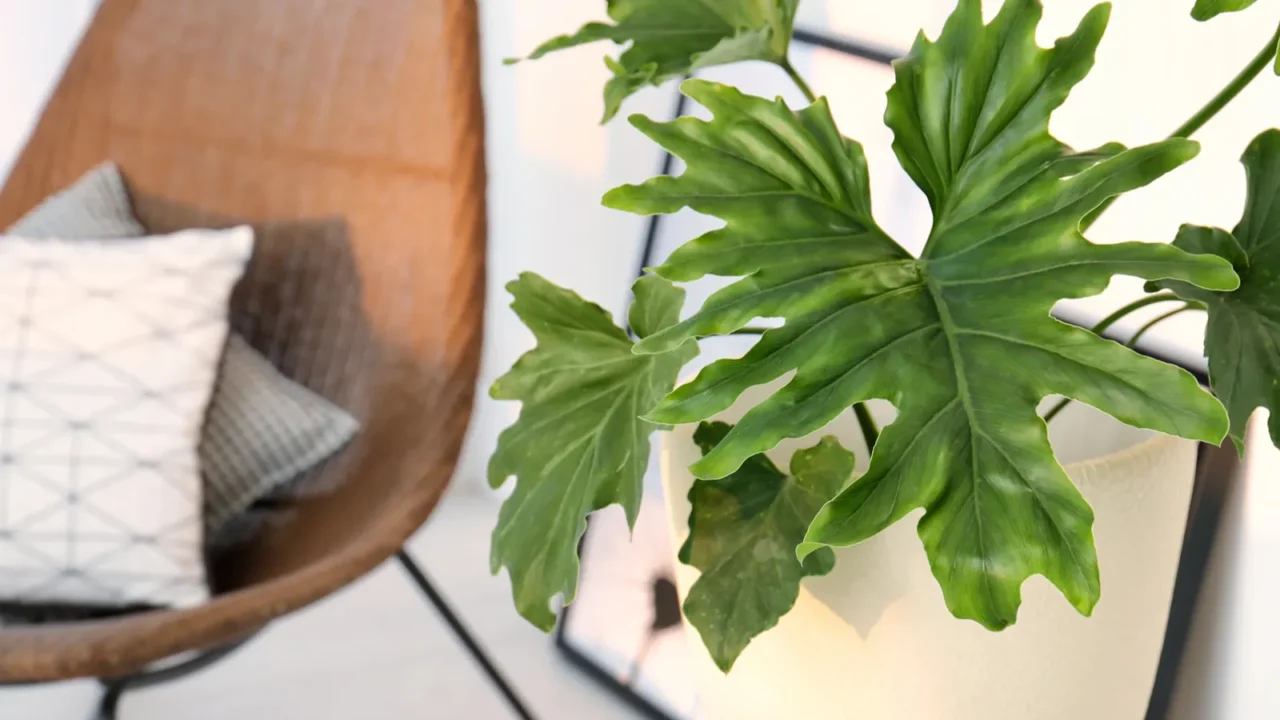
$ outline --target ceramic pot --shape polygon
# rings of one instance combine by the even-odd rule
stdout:
[[[999,633],[949,615],[915,530],[923,511],[917,510],[872,540],[838,551],[835,571],[826,577],[806,579],[793,611],[748,647],[727,677],[716,669],[693,628],[689,633],[699,689],[708,720],[889,720],[1140,720],[1144,717],[1161,652],[1195,472],[1197,443],[1130,428],[1077,402],[1051,424],[1050,436],[1060,461],[1095,511],[1094,531],[1101,571],[1102,597],[1091,618],[1081,617],[1046,579],[1036,575],[1025,583],[1017,624]],[[662,472],[675,548],[687,536],[689,465],[701,456],[692,439],[694,426],[680,426],[662,437]],[[794,449],[813,446],[822,435],[834,435],[858,454],[860,470],[865,468],[866,456],[853,415],[847,412],[821,432],[783,445],[769,454],[784,469]],[[731,422],[767,395],[767,389],[755,389],[719,418]],[[678,564],[677,578],[682,596],[697,577],[697,570]]]

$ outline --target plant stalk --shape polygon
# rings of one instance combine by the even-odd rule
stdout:
[[[779,65],[788,75],[796,86],[805,96],[810,104],[817,102],[817,97],[808,84],[789,61],[789,59],[784,59]]]
[[[859,424],[869,454],[873,452],[879,436],[879,430],[865,403],[860,402],[853,405],[852,409]]]
[[[1100,321],[1090,329],[1093,333],[1101,335],[1117,322],[1130,314],[1140,309],[1156,303],[1180,300],[1177,296],[1169,291],[1140,298],[1126,305]]]
[[[1204,106],[1172,133],[1169,138],[1188,138],[1205,125],[1242,92],[1277,56],[1277,46],[1280,42],[1280,25],[1263,49],[1250,62],[1247,66]],[[1118,196],[1112,196],[1096,208],[1085,218],[1080,227],[1082,233],[1091,227],[1101,215],[1114,203]]]
[[[1203,126],[1236,97],[1266,68],[1273,62],[1277,54],[1277,45],[1280,41],[1280,25],[1267,44],[1247,66],[1205,106],[1172,133],[1171,138],[1188,138]]]
[[[1156,317],[1140,327],[1127,342],[1125,347],[1135,348],[1140,339],[1151,329],[1162,322],[1186,311],[1196,309],[1204,309],[1203,303],[1187,301],[1180,307]],[[1045,414],[1044,419],[1047,423],[1055,417],[1073,401],[1069,398],[1064,398],[1055,405]],[[1157,302],[1178,298],[1162,296],[1150,296],[1128,306],[1130,308],[1125,314],[1135,309]],[[1112,324],[1123,315],[1116,318],[1114,314],[1106,320],[1111,320]]]
[[[1204,307],[1198,303],[1192,303],[1188,302],[1182,306],[1159,316],[1153,319],[1141,327],[1130,339],[1126,344],[1126,347],[1135,348],[1140,339],[1150,330],[1155,326],[1164,321],[1189,310],[1200,309]]]

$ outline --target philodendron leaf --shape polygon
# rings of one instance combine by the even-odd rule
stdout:
[[[1240,11],[1251,6],[1257,0],[1196,0],[1192,13],[1193,18],[1199,21],[1207,21],[1223,13]]]
[[[739,469],[721,481],[697,480],[690,489],[689,537],[680,551],[680,560],[703,571],[699,579],[693,584],[683,606],[685,617],[697,629],[717,666],[726,673],[753,638],[773,627],[796,603],[802,577],[828,574],[834,566],[834,553],[827,547],[798,562],[795,552],[816,512],[841,489],[853,473],[854,455],[842,447],[834,437],[825,437],[813,448],[797,451],[791,459],[791,477],[783,473],[763,454],[748,459]],[[716,421],[700,425],[693,437],[704,453],[711,451],[732,427]]]
[[[1251,142],[1242,159],[1248,180],[1248,194],[1243,218],[1231,234],[1221,229],[1186,225],[1182,227],[1173,245],[1192,253],[1212,254],[1231,262],[1242,280],[1239,289],[1233,292],[1212,292],[1182,283],[1164,281],[1153,285],[1173,290],[1183,298],[1206,303],[1209,315],[1204,347],[1209,363],[1211,387],[1228,409],[1231,424],[1230,436],[1243,453],[1247,422],[1254,409],[1262,405],[1270,410],[1270,432],[1273,442],[1280,446],[1280,130],[1268,130]]]
[[[663,400],[648,418],[663,423],[694,422],[726,409],[745,390],[795,371],[790,383],[746,414],[719,446],[691,468],[701,478],[724,478],[757,453],[819,429],[855,402],[881,397],[895,403],[899,416],[880,436],[867,472],[820,511],[800,551],[858,543],[880,532],[915,508],[927,509],[918,531],[951,612],[997,630],[1015,622],[1022,582],[1032,574],[1045,574],[1080,612],[1089,614],[1100,596],[1091,510],[1054,458],[1037,404],[1045,395],[1062,395],[1088,403],[1129,424],[1217,443],[1227,431],[1226,412],[1189,374],[1049,317],[1055,301],[1100,293],[1115,274],[1178,279],[1213,289],[1230,290],[1239,282],[1228,262],[1155,243],[1093,245],[1078,232],[1080,220],[1107,198],[1147,184],[1196,155],[1195,143],[1175,139],[1126,151],[1117,145],[1078,154],[1048,134],[1049,115],[1087,73],[1108,19],[1108,6],[1093,9],[1076,32],[1045,51],[1034,42],[1042,5],[1034,0],[1008,0],[993,23],[984,27],[979,0],[961,0],[936,43],[920,37],[908,57],[898,62],[886,116],[899,160],[930,199],[935,221],[921,258],[914,258],[885,235],[871,218],[866,163],[860,146],[841,137],[823,100],[799,112],[710,83],[689,81],[684,91],[714,113],[711,122],[688,118],[665,124],[636,117],[635,125],[687,162],[685,174],[612,190],[605,203],[639,213],[667,213],[685,207],[721,218],[727,224],[678,250],[657,272],[684,281],[708,274],[745,277],[709,298],[698,314],[640,342],[636,352],[668,352],[694,337],[733,332],[755,317],[784,318],[784,327],[768,331],[743,358],[716,362]]]
[[[647,85],[658,85],[672,78],[685,76],[697,69],[749,60],[760,60],[780,64],[786,61],[798,0],[608,0],[608,11],[615,24],[591,22],[572,35],[562,35],[543,43],[528,58],[532,60],[558,50],[603,40],[630,45],[617,59],[605,59],[614,75],[605,86],[604,123],[612,119],[626,98]]]
[[[512,369],[494,383],[489,394],[496,399],[522,402],[519,420],[502,433],[489,465],[489,483],[497,489],[513,474],[518,479],[514,492],[503,505],[491,545],[492,572],[508,567],[518,612],[539,628],[550,631],[556,620],[548,604],[553,596],[562,592],[566,603],[574,598],[578,572],[577,546],[589,513],[615,503],[622,506],[631,525],[639,509],[643,477],[650,454],[649,438],[656,425],[640,419],[675,384],[680,368],[697,354],[695,343],[687,343],[660,354],[645,356],[632,354],[632,342],[602,308],[529,272],[507,286],[514,298],[512,308],[537,337],[538,346],[520,358]],[[629,322],[641,337],[667,327],[678,318],[685,293],[661,278],[650,276],[638,280]]]

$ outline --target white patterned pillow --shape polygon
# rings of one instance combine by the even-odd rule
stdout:
[[[348,443],[358,430],[358,422],[345,411],[283,375],[238,335],[231,333],[200,449],[201,465],[206,481],[205,521],[207,531],[216,536],[228,521],[253,503],[327,459]],[[147,234],[134,216],[124,180],[114,163],[105,163],[92,170],[68,188],[48,198],[9,229],[11,233],[28,237],[95,238],[129,238]]]
[[[247,226],[223,231],[195,231],[129,240],[87,241],[0,236],[0,405],[0,599],[28,603],[189,606],[208,598],[203,559],[202,487],[197,449],[228,331],[228,300],[250,257],[254,235]]]

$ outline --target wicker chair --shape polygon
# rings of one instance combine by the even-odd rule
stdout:
[[[233,300],[233,326],[285,372],[360,417],[363,432],[342,454],[298,485],[245,541],[212,558],[215,598],[198,608],[0,629],[0,682],[38,682],[80,677],[121,677],[178,654],[225,646],[357,579],[395,553],[428,516],[448,483],[468,421],[478,361],[484,278],[484,169],[475,0],[104,0],[0,197],[0,227],[6,226],[49,194],[105,159],[117,161],[129,182],[139,219],[154,233],[201,225],[249,222],[259,231],[255,257]]]

